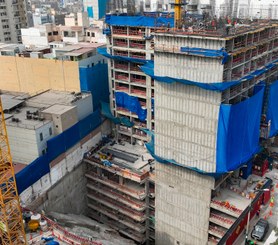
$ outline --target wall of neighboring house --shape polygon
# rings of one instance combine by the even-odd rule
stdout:
[[[27,92],[31,94],[34,94],[50,89],[61,91],[80,91],[79,73],[78,62],[68,61],[62,61],[43,59],[32,58],[16,57],[0,56],[0,72],[1,76],[0,83],[0,88],[4,90],[20,92]]]
[[[29,129],[25,127],[20,127],[7,125],[7,129],[12,156],[13,161],[17,163],[29,164],[38,157],[44,154],[46,151],[47,146],[46,145],[47,140],[48,140],[54,136],[53,127],[53,122],[49,122],[36,129]],[[51,130],[48,129],[51,128]]]

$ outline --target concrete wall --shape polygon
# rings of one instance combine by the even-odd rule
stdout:
[[[208,238],[208,232],[211,194],[211,190],[214,184],[214,179],[210,177],[205,177],[196,173],[177,166],[156,163],[156,183],[155,187],[156,197],[155,217],[156,221],[155,227],[156,231],[156,244],[163,245],[175,244],[186,245],[206,245]]]
[[[75,104],[77,109],[77,113],[78,121],[82,120],[84,118],[93,112],[93,109],[92,96],[90,93],[88,96],[84,97],[80,100],[77,101],[73,104]]]
[[[38,157],[42,155],[42,151],[47,148],[46,143],[54,134],[50,135],[49,132],[49,128],[52,128],[53,133],[53,124],[54,123],[50,122],[45,124],[41,127],[37,129],[29,129],[20,127],[16,127],[7,125],[7,129],[9,140],[10,147],[13,161],[17,163],[29,164]],[[40,136],[41,132],[43,136],[43,140],[40,140]]]
[[[208,172],[214,172],[216,169],[216,138],[218,126],[218,119],[219,107],[221,99],[221,94],[211,91],[204,90],[196,87],[179,84],[171,84],[155,83],[155,121],[156,125],[155,144],[155,151],[159,156],[170,159],[175,159],[177,162],[186,166],[195,167]]]
[[[221,93],[205,90],[194,86],[190,86],[179,83],[168,84],[155,82],[155,153],[161,157],[174,160],[183,166],[196,167],[207,172],[216,172],[216,146],[219,108],[221,103]],[[161,245],[175,244],[206,245],[208,240],[208,234],[211,194],[211,190],[214,185],[214,178],[204,176],[180,167],[157,163],[156,169],[156,243]],[[168,36],[159,38],[155,45],[155,75],[175,77],[200,82],[210,83],[222,81],[223,75],[223,66],[220,59],[190,56],[180,53],[180,47],[191,47],[213,49],[221,49],[222,41],[216,41],[187,38],[179,38],[175,36]]]
[[[78,62],[68,61],[62,61],[43,59],[37,59],[18,57],[0,56],[0,72],[1,76],[0,83],[1,90],[5,90],[21,92],[27,92],[33,94],[44,91],[50,89],[62,91],[80,91],[79,72],[78,66]]]
[[[84,153],[101,140],[101,126],[88,135],[84,139],[69,150],[50,163],[50,173],[44,176],[39,180],[20,194],[20,198],[23,205],[35,209],[39,207],[48,211],[55,211],[65,213],[69,212],[72,213],[83,213],[86,204],[86,200],[81,198],[85,195],[84,188],[85,182],[82,181],[81,174],[84,178],[84,168],[80,165],[82,161]]]
[[[38,151],[37,145],[36,134],[35,130],[32,130],[23,128],[7,126],[7,132],[9,136],[9,142],[13,161],[19,163],[23,163],[27,164],[31,162],[39,156]]]
[[[65,176],[47,192],[47,201],[43,204],[41,208],[42,208],[47,212],[53,211],[62,213],[85,214],[87,206],[86,193],[86,178],[84,178],[86,171],[86,164],[80,163],[73,171],[69,173]]]

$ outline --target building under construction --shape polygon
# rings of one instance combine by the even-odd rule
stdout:
[[[175,20],[167,13],[150,13],[140,16],[107,15],[106,20],[107,48],[98,48],[99,53],[109,58],[109,72],[110,104],[101,102],[102,115],[114,123],[112,132],[108,120],[102,120],[98,109],[73,123],[46,143],[48,149],[37,159],[16,176],[21,201],[35,209],[39,207],[45,210],[61,210],[65,213],[76,205],[76,213],[82,213],[117,230],[122,235],[140,244],[188,244],[192,245],[211,244],[234,244],[239,236],[249,228],[249,219],[268,204],[271,195],[272,181],[269,177],[271,167],[266,149],[278,130],[277,94],[278,90],[278,26],[276,22],[262,20],[254,21],[244,20],[239,24],[235,19],[210,17],[205,13],[201,15],[183,15],[183,1],[176,0],[173,5],[175,12]],[[83,239],[70,233],[50,220],[52,235],[77,244],[102,244],[90,237]],[[68,95],[78,97],[82,103],[81,93]],[[191,11],[195,9],[195,1],[191,1]],[[31,120],[40,120],[35,113]],[[12,120],[12,124],[19,124],[19,120]],[[55,124],[54,132],[61,127]],[[2,158],[2,166],[8,161]],[[32,102],[39,101],[33,96]],[[65,121],[72,117],[65,116]]]
[[[109,71],[111,98],[111,110],[116,119],[125,117],[131,124],[121,123],[116,125],[117,138],[133,144],[149,140],[146,146],[155,160],[155,191],[156,195],[155,210],[155,238],[157,244],[233,244],[246,225],[248,212],[253,216],[262,203],[267,203],[270,193],[256,193],[257,188],[270,188],[271,180],[263,178],[264,173],[259,176],[254,167],[254,155],[258,152],[259,144],[274,136],[276,115],[270,116],[275,104],[271,95],[275,90],[277,78],[278,40],[276,24],[267,21],[247,22],[242,25],[230,25],[231,21],[226,19],[227,23],[220,24],[218,19],[207,19],[204,27],[197,21],[178,19],[174,23],[173,19],[165,17],[151,17],[107,16],[107,51],[101,50],[102,54],[110,58]],[[149,134],[143,127],[154,131]],[[252,208],[250,212],[250,197]]]

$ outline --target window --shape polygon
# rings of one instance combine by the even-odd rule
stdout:
[[[91,33],[91,36],[94,37],[95,37],[95,33]]]
[[[40,140],[43,141],[43,135],[44,134],[40,133]]]
[[[51,137],[52,133],[52,128],[49,128],[49,134]]]
[[[53,31],[53,35],[58,35],[58,31]]]

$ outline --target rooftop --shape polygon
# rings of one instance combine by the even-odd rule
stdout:
[[[24,100],[16,98],[16,96],[11,95],[7,94],[4,94],[0,95],[2,102],[3,110],[5,111],[9,111],[17,107],[22,105],[24,102]]]
[[[20,109],[16,110],[12,117],[6,119],[6,124],[7,126],[23,128],[29,129],[33,129],[33,130],[37,129],[50,122],[49,120],[46,120],[42,118],[37,115],[35,118],[27,119],[27,114],[32,113],[33,113],[37,114],[38,108],[25,106],[27,107],[21,107]]]
[[[77,43],[79,44],[70,45],[63,47],[55,48],[56,51],[65,52],[64,56],[65,55],[72,56],[77,56],[91,52],[96,50],[97,48],[102,46],[106,44],[98,43]]]
[[[47,108],[56,104],[62,105],[66,105],[70,106],[74,105],[75,101],[80,100],[92,95],[89,93],[74,93],[62,91],[57,91],[51,90],[46,92],[45,92],[35,96],[27,100],[26,103],[28,106],[35,107],[43,109]]]
[[[56,104],[42,111],[43,113],[47,113],[51,114],[60,115],[68,111],[73,109],[74,107],[75,109],[75,106],[61,105]]]

